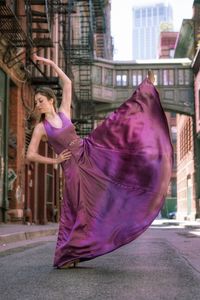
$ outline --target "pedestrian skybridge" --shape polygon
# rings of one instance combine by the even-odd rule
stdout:
[[[92,66],[92,98],[96,103],[97,114],[99,114],[111,111],[117,107],[126,99],[130,96],[135,89],[147,75],[148,70],[150,69],[154,72],[156,81],[155,84],[159,92],[163,108],[167,111],[171,111],[183,114],[192,115],[194,114],[193,72],[191,66],[191,60],[186,58],[182,59],[169,59],[126,61],[128,62],[120,61],[109,61],[101,59],[95,60]]]

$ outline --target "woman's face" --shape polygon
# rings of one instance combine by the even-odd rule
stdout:
[[[53,99],[49,99],[45,96],[39,93],[38,92],[35,96],[35,109],[41,114],[47,113],[52,111],[53,105]]]

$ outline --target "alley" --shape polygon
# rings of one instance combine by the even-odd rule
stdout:
[[[199,263],[200,244],[199,229],[181,228],[177,226],[167,226],[163,225],[158,226],[154,225],[139,238],[134,242],[111,253],[87,262],[81,263],[76,269],[60,270],[54,269],[52,265],[55,243],[55,237],[49,237],[34,244],[15,249],[8,250],[0,254],[1,275],[0,286],[2,300],[24,299],[29,300],[36,299],[79,300],[109,300],[113,299],[118,300],[149,300],[153,299],[158,300],[178,299],[185,300],[198,300],[200,292],[200,261]]]

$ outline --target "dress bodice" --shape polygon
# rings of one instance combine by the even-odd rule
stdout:
[[[53,147],[54,151],[58,154],[64,150],[65,149],[69,148],[77,141],[81,140],[79,136],[76,133],[76,132],[75,128],[70,119],[68,119],[66,115],[62,112],[58,112],[58,114],[62,121],[62,127],[60,128],[55,127],[52,125],[46,120],[43,122],[46,132],[48,139],[48,143]]]

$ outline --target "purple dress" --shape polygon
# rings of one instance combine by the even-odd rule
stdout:
[[[82,261],[88,260],[112,251],[132,241],[145,231],[159,213],[164,201],[171,175],[173,151],[166,118],[161,105],[158,92],[149,80],[145,79],[138,87],[131,97],[105,119],[88,137],[81,139],[76,133],[74,126],[64,113],[58,112],[63,124],[62,128],[55,128],[45,120],[44,124],[47,134],[49,143],[58,154],[67,148],[71,150],[72,158],[62,163],[65,180],[65,187],[61,211],[59,230],[54,262],[54,267],[61,267],[68,262],[78,259]]]

